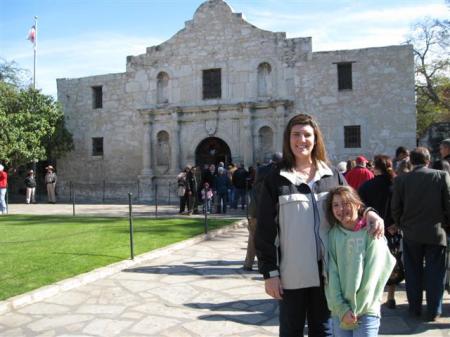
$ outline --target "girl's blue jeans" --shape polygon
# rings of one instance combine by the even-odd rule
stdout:
[[[333,317],[333,337],[374,337],[378,336],[378,334],[380,323],[380,317],[367,315],[365,315],[358,318],[358,327],[353,330],[345,330],[340,328],[340,319],[337,317]]]
[[[203,208],[203,212],[207,212],[211,213],[212,205],[212,201],[211,199],[207,199],[204,201]]]

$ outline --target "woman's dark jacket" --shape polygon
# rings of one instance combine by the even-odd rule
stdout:
[[[392,182],[388,175],[377,175],[372,179],[365,182],[358,190],[358,192],[362,200],[367,207],[373,207],[377,212],[383,219],[386,227],[388,227],[393,224],[393,221],[391,213]]]

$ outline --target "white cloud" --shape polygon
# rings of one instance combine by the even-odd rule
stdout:
[[[68,39],[56,39],[39,41],[37,54],[36,87],[42,89],[43,93],[56,96],[56,78],[76,78],[101,74],[125,72],[126,64],[126,56],[144,54],[147,47],[161,43],[161,39],[135,36],[97,32]],[[19,46],[12,46],[4,51],[7,60],[15,60],[21,68],[29,69],[32,74],[33,64],[33,52],[31,44],[27,41]]]
[[[385,9],[358,10],[355,6],[343,8],[338,11],[294,14],[263,11],[253,8],[247,8],[247,14],[253,24],[263,29],[278,31],[282,30],[286,31],[288,37],[312,37],[314,51],[324,50],[347,49],[399,44],[406,40],[406,36],[412,24],[425,17],[439,18],[444,19],[448,18],[448,7],[444,4],[432,4],[428,5],[407,6]]]
[[[254,8],[248,8],[247,16],[251,19],[253,24],[258,25],[266,29],[273,30],[280,26],[299,24],[303,25],[313,23],[316,25],[326,25],[330,23],[358,23],[362,22],[367,23],[377,23],[381,25],[388,23],[409,22],[428,16],[438,18],[448,18],[448,7],[444,4],[432,4],[425,5],[384,9],[374,10],[366,10],[358,11],[351,7],[344,8],[337,11],[308,13],[304,14],[278,13],[266,10],[262,11]]]

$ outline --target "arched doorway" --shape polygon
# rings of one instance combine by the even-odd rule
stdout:
[[[222,139],[215,137],[208,137],[200,142],[196,149],[195,153],[195,157],[196,165],[203,167],[204,164],[213,164],[217,165],[221,161],[227,165],[232,162],[231,152],[229,147]]]

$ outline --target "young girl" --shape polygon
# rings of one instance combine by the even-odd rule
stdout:
[[[213,196],[213,192],[211,188],[210,187],[208,182],[206,182],[204,183],[204,187],[201,191],[201,194],[203,202],[203,212],[211,213],[212,201]]]
[[[380,311],[381,299],[385,285],[395,264],[395,258],[390,254],[385,238],[376,239],[367,233],[368,227],[362,217],[365,206],[354,189],[348,186],[341,186],[331,189],[328,195],[326,205],[327,218],[332,227],[329,233],[329,251],[328,282],[326,286],[326,295],[328,304],[333,320],[334,337],[365,336],[377,336],[380,323]]]

